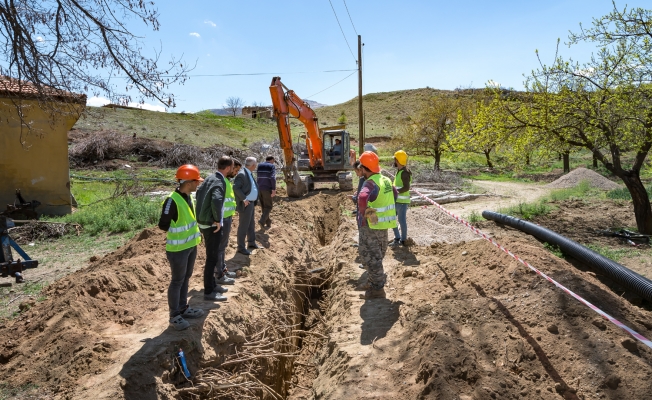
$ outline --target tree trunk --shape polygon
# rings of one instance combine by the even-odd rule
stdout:
[[[593,156],[593,168],[596,169],[598,168],[598,160],[595,154]]]
[[[491,150],[485,150],[483,151],[484,153],[486,158],[487,166],[492,169],[495,167],[493,165],[490,158],[490,154]]]
[[[435,155],[434,170],[436,171],[440,171],[440,161],[442,152],[438,150],[435,151]]]
[[[634,208],[636,222],[639,233],[648,234],[652,234],[652,210],[648,194],[640,178],[638,171],[625,171],[622,176],[619,176],[624,182],[632,197]]]
[[[562,159],[562,153],[558,153],[558,160],[561,161]]]
[[[563,155],[563,165],[564,173],[569,173],[570,171],[570,167],[569,152],[564,152]]]
[[[526,165],[528,165],[529,167],[530,163],[530,155],[528,152],[526,155]]]

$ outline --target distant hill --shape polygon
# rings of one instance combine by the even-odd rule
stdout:
[[[327,107],[327,105],[311,100],[305,100],[305,102],[309,104],[312,109],[319,109],[317,108]]]
[[[370,93],[363,96],[363,106],[366,117],[366,137],[384,137],[393,136],[401,118],[414,113],[425,100],[434,96],[453,93],[456,91],[441,90],[429,88],[421,88],[388,92]],[[341,113],[345,113],[347,121],[347,130],[356,138],[358,134],[358,101],[357,97],[340,104],[322,107],[316,110],[321,126],[327,126],[336,125]]]

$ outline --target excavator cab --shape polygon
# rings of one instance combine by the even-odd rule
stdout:
[[[325,131],[322,131],[323,137],[323,143],[324,147],[323,152],[324,156],[324,170],[341,170],[350,169],[348,160],[349,150],[349,135],[347,131],[343,130],[329,130]]]

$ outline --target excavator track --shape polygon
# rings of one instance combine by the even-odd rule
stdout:
[[[338,181],[340,190],[345,191],[349,191],[353,189],[353,185],[352,174],[349,172],[340,172],[342,173],[338,173]]]

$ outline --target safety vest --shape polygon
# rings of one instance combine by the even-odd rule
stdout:
[[[376,200],[372,202],[368,202],[368,207],[375,209],[378,217],[378,223],[374,225],[368,219],[367,222],[370,228],[380,230],[393,228],[397,227],[395,204],[392,183],[389,179],[379,174],[375,174],[367,178],[372,180],[379,188],[379,192]]]
[[[201,234],[194,214],[186,201],[180,194],[175,191],[168,196],[175,202],[178,212],[178,217],[177,221],[172,221],[167,233],[166,250],[172,252],[179,252],[197,246],[201,241]],[[193,208],[195,205],[194,198],[193,201]]]
[[[405,169],[400,169],[395,176],[394,182],[394,186],[396,186],[398,190],[399,189],[403,187],[404,185],[402,178],[402,173]],[[410,202],[410,195],[409,191],[402,193],[398,193],[398,196],[396,200],[397,203],[405,203],[409,204]],[[412,177],[410,177],[410,186],[412,182]]]
[[[236,206],[236,202],[232,184],[227,178],[225,178],[226,188],[225,193],[223,218],[231,217],[235,214]]]

